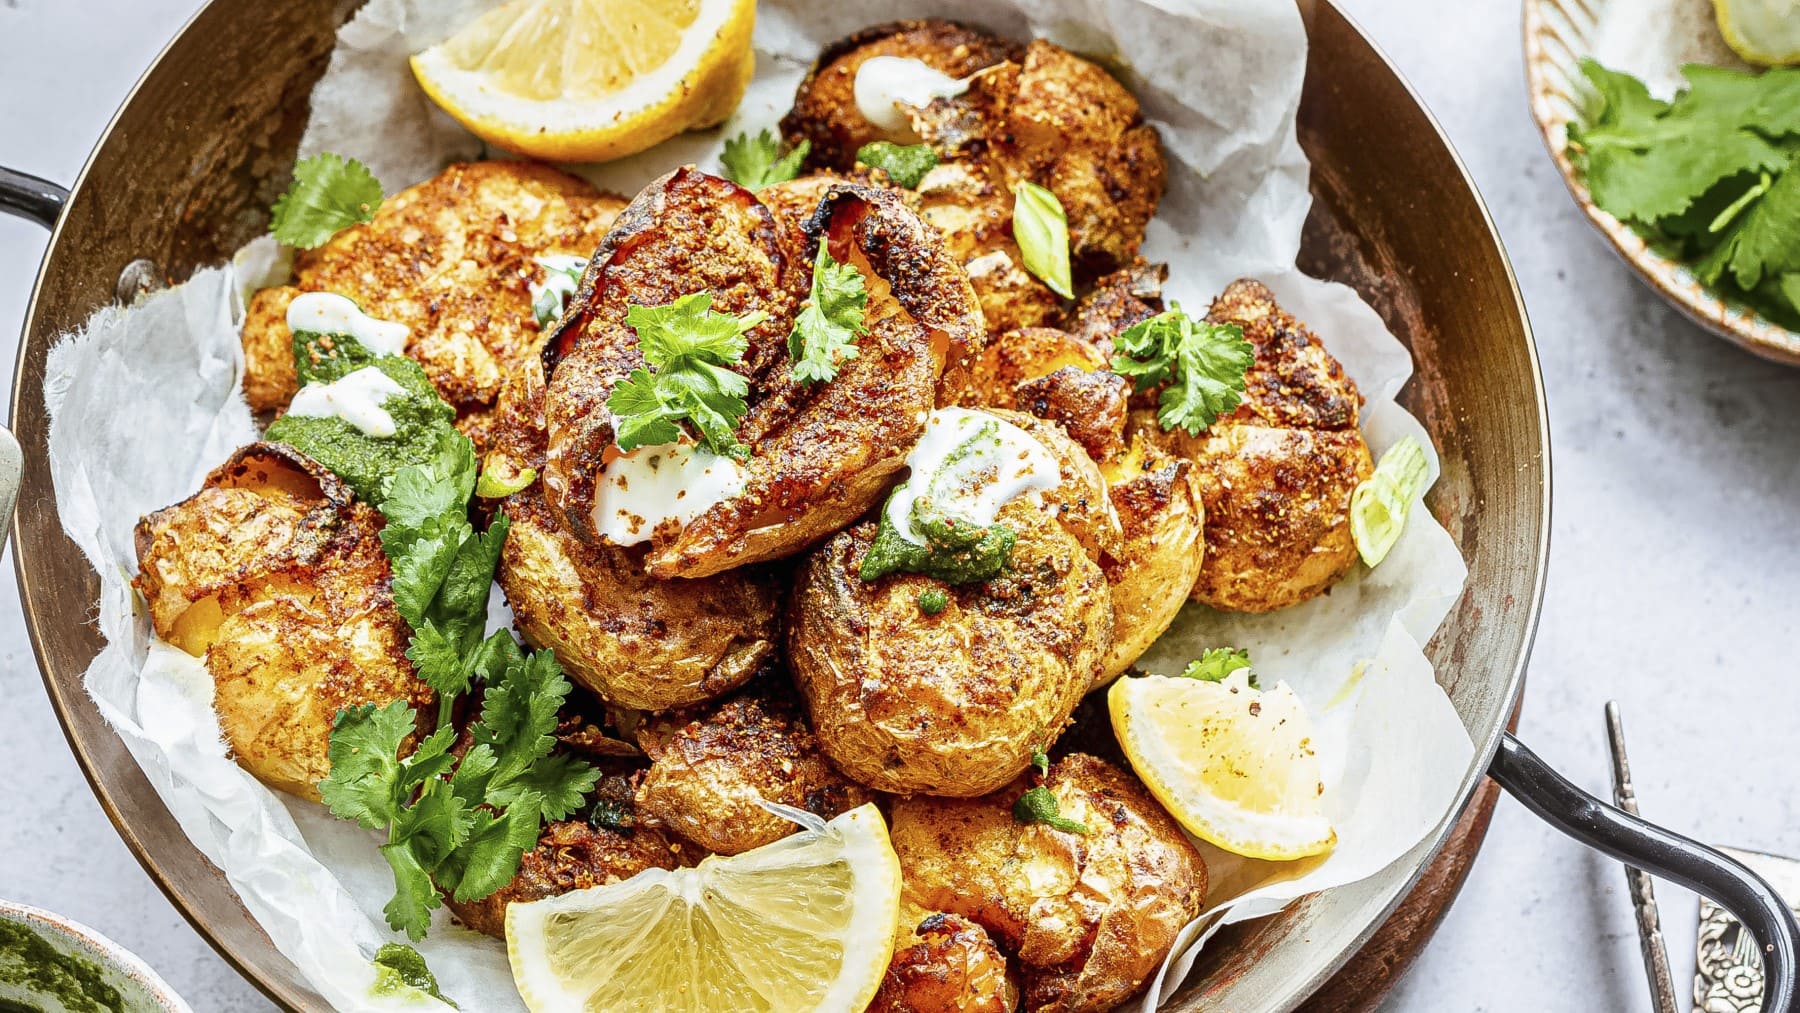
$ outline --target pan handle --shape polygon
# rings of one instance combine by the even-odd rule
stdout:
[[[1533,813],[1572,838],[1625,863],[1705,895],[1736,915],[1760,945],[1765,984],[1761,1013],[1800,1013],[1800,927],[1793,913],[1765,880],[1744,865],[1709,847],[1624,812],[1579,789],[1509,733],[1504,735],[1488,774]]]
[[[0,166],[0,211],[33,221],[47,229],[52,229],[69,197],[69,191],[61,186],[47,180]]]
[[[36,222],[48,230],[54,228],[69,197],[69,191],[56,183],[0,166],[0,211]],[[10,431],[0,426],[0,543],[11,528],[22,472],[22,458],[19,444]]]

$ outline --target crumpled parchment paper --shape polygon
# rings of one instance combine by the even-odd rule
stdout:
[[[431,998],[372,996],[369,957],[391,934],[379,912],[393,888],[374,835],[259,784],[228,758],[211,706],[212,682],[198,659],[155,641],[127,583],[135,569],[131,530],[139,516],[192,494],[207,471],[258,434],[239,390],[243,365],[238,336],[247,292],[282,279],[287,262],[266,238],[223,264],[128,308],[105,308],[51,351],[44,394],[52,420],[49,448],[61,521],[100,574],[99,626],[108,643],[86,674],[87,688],[196,846],[217,865],[276,945],[336,1009],[445,1008]],[[1294,126],[1307,45],[1296,9],[1266,0],[980,0],[907,4],[854,0],[827,5],[765,0],[759,12],[757,74],[745,102],[724,129],[684,136],[637,157],[580,171],[624,195],[684,160],[713,168],[724,136],[774,125],[821,44],[894,15],[958,17],[1016,37],[1043,36],[1107,64],[1138,94],[1171,155],[1170,188],[1143,252],[1172,266],[1167,293],[1197,312],[1235,276],[1257,276],[1322,337],[1366,395],[1365,429],[1376,453],[1422,426],[1392,400],[1412,369],[1408,354],[1350,289],[1302,277],[1292,267],[1310,197]],[[1403,856],[1448,815],[1474,747],[1420,649],[1457,598],[1466,572],[1448,533],[1417,509],[1400,543],[1379,570],[1358,569],[1326,597],[1271,616],[1228,615],[1191,605],[1141,664],[1149,671],[1176,672],[1205,646],[1248,646],[1264,681],[1287,680],[1313,712],[1338,847],[1325,859],[1279,866],[1209,852],[1214,885],[1208,913],[1189,927],[1143,1004],[1148,1010],[1174,990],[1208,932],[1222,922],[1267,914],[1299,895],[1362,879]],[[482,145],[432,106],[414,84],[405,60],[498,0],[371,0],[341,31],[328,73],[317,88],[301,154],[330,150],[367,162],[390,192],[427,178],[449,161],[482,156]],[[440,910],[422,950],[447,993],[469,1010],[521,1009],[500,944],[455,926]]]

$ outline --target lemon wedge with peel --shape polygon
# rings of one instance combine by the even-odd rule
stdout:
[[[1311,741],[1311,721],[1297,695],[1285,683],[1261,692],[1249,686],[1249,670],[1237,670],[1218,682],[1158,676],[1119,679],[1107,694],[1115,734],[1137,774],[1163,806],[1191,833],[1225,850],[1259,860],[1292,860],[1324,853],[1336,844],[1336,834],[1322,811],[1320,769]]]
[[[412,57],[413,72],[427,94],[462,124],[489,143],[517,153],[555,161],[604,161],[641,151],[683,131],[720,123],[741,100],[753,70],[754,0],[513,0],[480,16],[449,39]]]
[[[871,803],[827,821],[788,807],[772,807],[808,828],[769,845],[731,857],[711,856],[692,868],[646,871],[627,880],[506,908],[507,951],[519,993],[533,1013],[626,1010],[738,1013],[863,1010],[876,994],[889,963],[899,915],[901,876],[882,816]]]
[[[1767,66],[1776,66],[1800,63],[1800,0],[1714,0],[1715,13],[1722,36],[1733,51],[1747,62]]]

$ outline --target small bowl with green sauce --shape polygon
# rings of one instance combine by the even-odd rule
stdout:
[[[0,1013],[192,1013],[191,1008],[141,959],[95,931],[50,912],[0,900]]]

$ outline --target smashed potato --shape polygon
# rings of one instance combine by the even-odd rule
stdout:
[[[782,128],[790,144],[810,141],[809,165],[841,172],[853,168],[859,147],[875,140],[930,144],[942,161],[918,183],[922,217],[944,235],[952,256],[967,270],[992,333],[1059,322],[1064,300],[1027,271],[1012,232],[1013,190],[1027,180],[1055,193],[1066,213],[1076,285],[1133,260],[1166,185],[1166,164],[1155,129],[1144,122],[1137,99],[1101,67],[1040,38],[1024,45],[944,20],[920,20],[870,27],[827,47],[800,86]],[[964,93],[906,110],[911,128],[890,135],[868,120],[855,103],[854,82],[862,63],[875,56],[912,58],[970,85]]]
[[[329,771],[329,738],[334,716],[344,708],[405,700],[425,715],[435,694],[416,676],[404,653],[409,634],[389,595],[390,568],[379,539],[382,517],[356,499],[336,476],[284,444],[256,443],[242,448],[209,475],[196,495],[142,518],[134,532],[140,573],[133,583],[148,602],[152,626],[161,639],[203,660],[214,681],[214,706],[236,762],[270,786],[317,801],[318,783]]]
[[[1121,551],[1103,562],[1114,607],[1114,638],[1096,685],[1107,684],[1136,662],[1172,624],[1200,575],[1205,557],[1203,494],[1193,464],[1170,451],[1168,437],[1157,425],[1153,410],[1136,410],[1126,419],[1125,450],[1103,460],[1100,466],[1108,485],[1111,503],[1123,529]]]
[[[256,292],[247,309],[242,339],[246,358],[244,392],[254,411],[272,411],[285,407],[297,388],[286,310],[301,292],[326,291],[349,297],[373,317],[405,324],[412,331],[405,352],[421,364],[441,396],[459,411],[460,426],[482,447],[486,438],[486,419],[505,377],[536,352],[541,337],[533,311],[530,284],[544,282],[547,270],[534,258],[554,254],[589,257],[625,203],[575,177],[538,163],[505,160],[453,164],[434,177],[385,198],[371,222],[344,229],[318,249],[297,252],[292,283]]]
[[[809,811],[827,820],[871,800],[868,790],[842,776],[825,756],[783,678],[774,677],[699,714],[653,719],[638,730],[638,742],[652,762],[636,788],[636,809],[642,816],[710,852],[731,856],[779,840],[799,829],[794,823],[759,806],[758,799]]]
[[[554,651],[569,678],[618,706],[651,711],[686,706],[723,695],[748,681],[773,651],[778,634],[779,592],[771,574],[753,567],[695,579],[657,579],[646,573],[644,549],[586,545],[561,528],[536,486],[509,498],[502,508],[511,523],[496,576],[526,641]]]
[[[890,818],[890,837],[902,868],[905,899],[921,908],[957,914],[986,929],[1020,962],[1024,983],[1022,1009],[1060,1013],[1099,1013],[1113,1008],[1140,989],[1168,953],[1178,930],[1202,911],[1208,882],[1204,861],[1173,820],[1129,773],[1086,754],[1072,754],[1053,763],[1042,783],[1055,798],[1060,815],[1087,828],[1085,834],[1017,822],[1012,808],[1028,786],[1025,778],[982,798],[946,799],[918,796],[894,801]]]
[[[826,243],[836,261],[857,266],[868,284],[869,298],[859,350],[828,383],[795,383],[786,338],[810,283],[811,257],[793,246],[771,210],[742,187],[688,167],[652,182],[621,215],[591,264],[558,333],[546,349],[549,451],[544,475],[548,497],[569,530],[591,545],[601,540],[592,520],[597,478],[615,435],[604,405],[614,386],[644,361],[624,316],[629,305],[664,305],[691,291],[709,290],[715,310],[735,314],[763,311],[769,318],[750,331],[742,372],[750,379],[749,408],[736,437],[751,448],[742,491],[712,505],[684,526],[666,522],[652,533],[645,569],[656,577],[698,577],[800,551],[853,520],[879,499],[920,433],[945,367],[964,368],[986,340],[974,294],[936,235],[891,191],[847,184],[831,187],[806,226],[808,242]]]
[[[1104,370],[1105,360],[1094,339],[1046,328],[1028,328],[1001,335],[985,348],[975,371],[977,393],[984,403],[1012,407],[1042,419],[1038,427],[1061,428],[1091,456],[1102,476],[1111,514],[1122,527],[1122,537],[1110,545],[1100,561],[1109,583],[1114,611],[1114,636],[1095,684],[1109,682],[1131,665],[1169,628],[1196,583],[1204,557],[1202,496],[1194,465],[1171,450],[1171,438],[1160,429],[1152,409],[1129,409],[1129,383]],[[1084,304],[1092,335],[1150,309],[1131,293],[1133,273],[1122,272]]]
[[[958,915],[941,912],[927,913],[903,907],[901,923],[890,964],[876,997],[867,1008],[869,1013],[1013,1013],[1018,1007],[1019,992],[1004,956],[982,927]]]
[[[880,791],[961,796],[982,795],[1010,781],[1028,765],[1032,749],[1054,738],[1098,672],[1112,635],[1112,611],[1104,576],[1078,540],[1044,509],[1017,499],[1000,510],[996,520],[1017,532],[1010,565],[1002,575],[986,582],[951,586],[921,575],[903,573],[865,582],[858,573],[877,526],[868,522],[841,533],[805,559],[797,574],[787,637],[790,664],[826,753],[849,776]],[[948,604],[939,614],[923,614],[919,595],[932,589],[943,593]]]
[[[1205,507],[1205,558],[1192,596],[1213,607],[1229,611],[1266,612],[1295,605],[1324,592],[1354,566],[1357,556],[1348,521],[1350,493],[1372,472],[1373,463],[1358,424],[1362,395],[1313,333],[1278,306],[1272,292],[1256,281],[1233,282],[1213,304],[1208,321],[1237,323],[1256,350],[1242,406],[1196,438],[1177,433],[1177,446],[1195,462]]]

